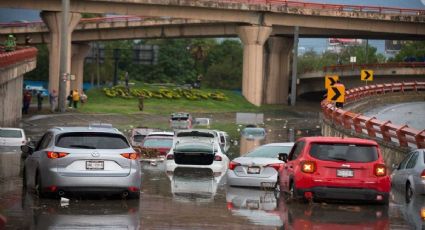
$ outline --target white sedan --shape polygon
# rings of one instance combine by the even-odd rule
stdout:
[[[236,158],[229,163],[229,169],[227,173],[227,181],[229,185],[234,186],[265,187],[276,187],[278,180],[279,171],[283,166],[284,162],[278,159],[279,155],[283,155],[289,153],[294,143],[275,143],[263,145],[255,149],[244,156]]]

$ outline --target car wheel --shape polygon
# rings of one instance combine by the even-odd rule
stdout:
[[[410,203],[410,201],[411,201],[414,194],[413,188],[412,187],[410,183],[411,182],[407,182],[405,191],[405,195],[406,203]]]

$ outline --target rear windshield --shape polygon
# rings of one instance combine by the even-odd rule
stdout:
[[[134,134],[133,139],[135,142],[139,142],[143,141],[143,140],[145,137],[145,135],[135,135]]]
[[[118,134],[104,133],[89,133],[85,132],[83,133],[68,133],[60,135],[56,139],[56,146],[64,148],[71,148],[92,149],[124,149],[129,147],[128,143],[124,136]]]
[[[191,131],[193,132],[182,132],[177,134],[177,137],[201,137],[214,138],[214,135],[210,133],[195,131]]]
[[[292,146],[260,146],[251,152],[246,155],[246,156],[251,157],[258,157],[273,158],[277,158],[279,153],[289,153],[291,150]]]
[[[339,144],[316,143],[311,144],[310,154],[311,156],[318,159],[328,161],[333,161],[356,162],[372,162],[378,160],[378,155],[376,146],[365,145],[345,144],[337,143]]]
[[[173,139],[157,138],[159,139],[150,138],[149,139],[145,139],[144,144],[143,142],[143,147],[151,148],[155,148],[164,147],[171,148],[173,143]]]
[[[19,130],[12,130],[0,129],[0,137],[3,138],[22,138],[22,132]]]
[[[262,128],[245,128],[242,133],[242,135],[246,135],[246,136],[250,135],[255,136],[264,136],[265,134],[265,130]]]

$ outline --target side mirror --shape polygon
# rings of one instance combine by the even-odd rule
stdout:
[[[397,170],[399,167],[399,165],[397,164],[392,164],[392,168],[393,170]]]
[[[21,145],[21,151],[25,154],[30,155],[32,154],[34,150],[31,146],[27,145],[23,145],[22,147]]]
[[[284,162],[287,162],[288,160],[288,154],[286,153],[279,153],[278,155],[278,159]]]

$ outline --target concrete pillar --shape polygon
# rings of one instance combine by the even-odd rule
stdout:
[[[50,33],[49,56],[49,93],[54,89],[58,91],[59,87],[60,73],[60,59],[61,43],[60,45],[61,37],[61,12],[42,11],[40,15],[43,20],[49,29]],[[71,38],[72,32],[78,23],[81,18],[81,14],[77,13],[69,13],[69,21],[67,29],[68,29],[67,33],[69,44],[68,56],[66,72],[70,72],[71,66]]]
[[[242,91],[243,96],[251,103],[257,106],[261,105],[263,101],[263,92],[264,68],[263,57],[264,53],[263,50],[263,46],[265,42],[268,38],[272,30],[272,27],[258,26],[239,26],[238,29],[238,34],[244,46],[243,61],[243,68]]]
[[[76,89],[81,93],[83,89],[83,83],[84,63],[85,57],[86,57],[89,51],[90,47],[87,43],[83,43],[81,44],[72,44],[72,49],[71,70],[71,74],[75,75],[75,80],[71,82],[71,89]]]
[[[293,38],[275,37],[270,37],[267,44],[268,46],[268,61],[267,66],[268,70],[268,74],[265,81],[266,86],[265,89],[265,104],[287,104],[288,92],[289,87],[290,69],[290,65],[291,53],[293,45]]]

